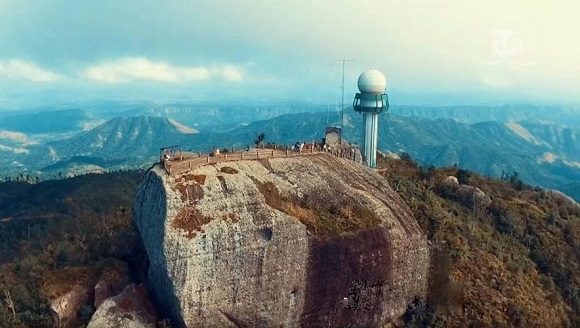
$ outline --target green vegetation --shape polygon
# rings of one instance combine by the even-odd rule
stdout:
[[[120,260],[129,264],[132,280],[143,281],[146,259],[138,234],[132,223],[132,203],[141,172],[119,172],[118,173],[86,175],[70,179],[33,184],[10,182],[0,183],[0,327],[53,327],[47,299],[56,296],[73,283],[93,284],[101,274]],[[94,309],[88,307],[80,316],[81,324],[86,323]]]
[[[524,185],[514,173],[502,181],[490,179],[456,168],[421,168],[408,157],[404,160],[382,159],[380,165],[383,174],[406,201],[424,231],[434,246],[430,292],[428,300],[418,300],[410,306],[404,321],[408,327],[580,327],[580,207],[555,193]],[[455,175],[460,182],[479,188],[491,199],[491,203],[485,204],[459,194],[459,188],[444,182],[445,177]]]
[[[254,183],[265,198],[266,203],[270,206],[296,218],[306,225],[307,229],[315,235],[321,238],[325,238],[342,234],[349,232],[363,230],[378,226],[381,221],[373,212],[362,206],[354,202],[349,204],[345,203],[339,207],[331,205],[327,203],[319,203],[313,204],[309,199],[317,199],[306,194],[303,199],[299,199],[293,200],[281,195],[275,184],[271,182],[261,182],[254,179]]]
[[[408,155],[405,160],[379,159],[381,172],[407,203],[433,246],[433,254],[430,292],[427,300],[418,300],[408,307],[404,322],[407,327],[580,327],[580,208],[558,194],[524,185],[515,174],[506,175],[505,180],[492,180],[458,168],[421,168]],[[95,174],[57,181],[48,181],[36,184],[17,182],[0,183],[0,327],[53,327],[46,298],[58,295],[64,287],[79,281],[93,284],[95,279],[121,261],[129,264],[131,281],[143,281],[147,261],[137,232],[132,223],[131,205],[141,172],[121,172],[99,175]],[[255,182],[269,205],[299,218],[321,238],[339,233],[371,226],[376,219],[355,204],[337,208],[330,206],[316,206],[313,199],[289,199],[282,196],[273,184]],[[492,202],[479,202],[461,193],[462,188],[443,182],[450,175],[456,176],[460,183],[480,188]],[[79,315],[81,325],[87,322],[94,309],[86,306]],[[186,182],[204,184],[205,176],[189,176]],[[191,189],[192,201],[202,196]],[[223,218],[237,220],[232,213]]]

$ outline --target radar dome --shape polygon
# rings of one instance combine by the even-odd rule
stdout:
[[[357,84],[359,90],[362,93],[380,94],[385,92],[386,86],[386,79],[384,75],[379,71],[371,68],[365,71],[359,76]]]

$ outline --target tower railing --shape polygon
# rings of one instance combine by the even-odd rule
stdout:
[[[386,93],[380,94],[356,93],[353,102],[353,109],[358,112],[372,112],[379,113],[389,108],[389,102],[388,97]],[[368,102],[374,104],[373,106],[367,106]]]

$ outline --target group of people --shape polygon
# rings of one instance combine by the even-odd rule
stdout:
[[[314,150],[315,151],[332,152],[333,148],[325,143],[321,143],[315,142],[312,143],[296,142],[291,148],[292,151],[296,151],[298,152]]]
[[[167,149],[162,151],[161,157],[160,159],[162,163],[168,163],[172,161],[173,160],[178,160],[182,158],[182,151],[180,150]]]
[[[297,151],[301,152],[304,148],[305,144],[304,142],[296,142],[291,148],[292,151]]]
[[[331,149],[331,147],[321,142],[303,143],[305,142],[296,142],[291,148],[292,151],[298,151],[298,152],[314,150],[315,151],[320,151],[329,152]]]

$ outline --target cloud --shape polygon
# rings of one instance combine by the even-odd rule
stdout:
[[[102,63],[89,67],[82,73],[82,77],[85,79],[102,83],[122,83],[136,81],[145,81],[168,82],[172,83],[194,81],[204,81],[215,79],[234,82],[243,80],[244,76],[244,72],[239,68],[233,65],[229,65],[218,67],[207,67],[203,66],[195,67],[186,67],[174,66],[166,62],[160,61],[154,61],[144,58],[124,58],[116,60]]]
[[[234,66],[227,66],[223,68],[222,67],[220,74],[222,75],[223,79],[230,81],[239,81],[243,80],[244,76],[243,75],[243,71],[238,68]]]
[[[17,80],[22,80],[38,82],[51,82],[63,79],[60,75],[40,67],[33,62],[20,59],[12,59],[8,60],[0,60],[0,79]]]

